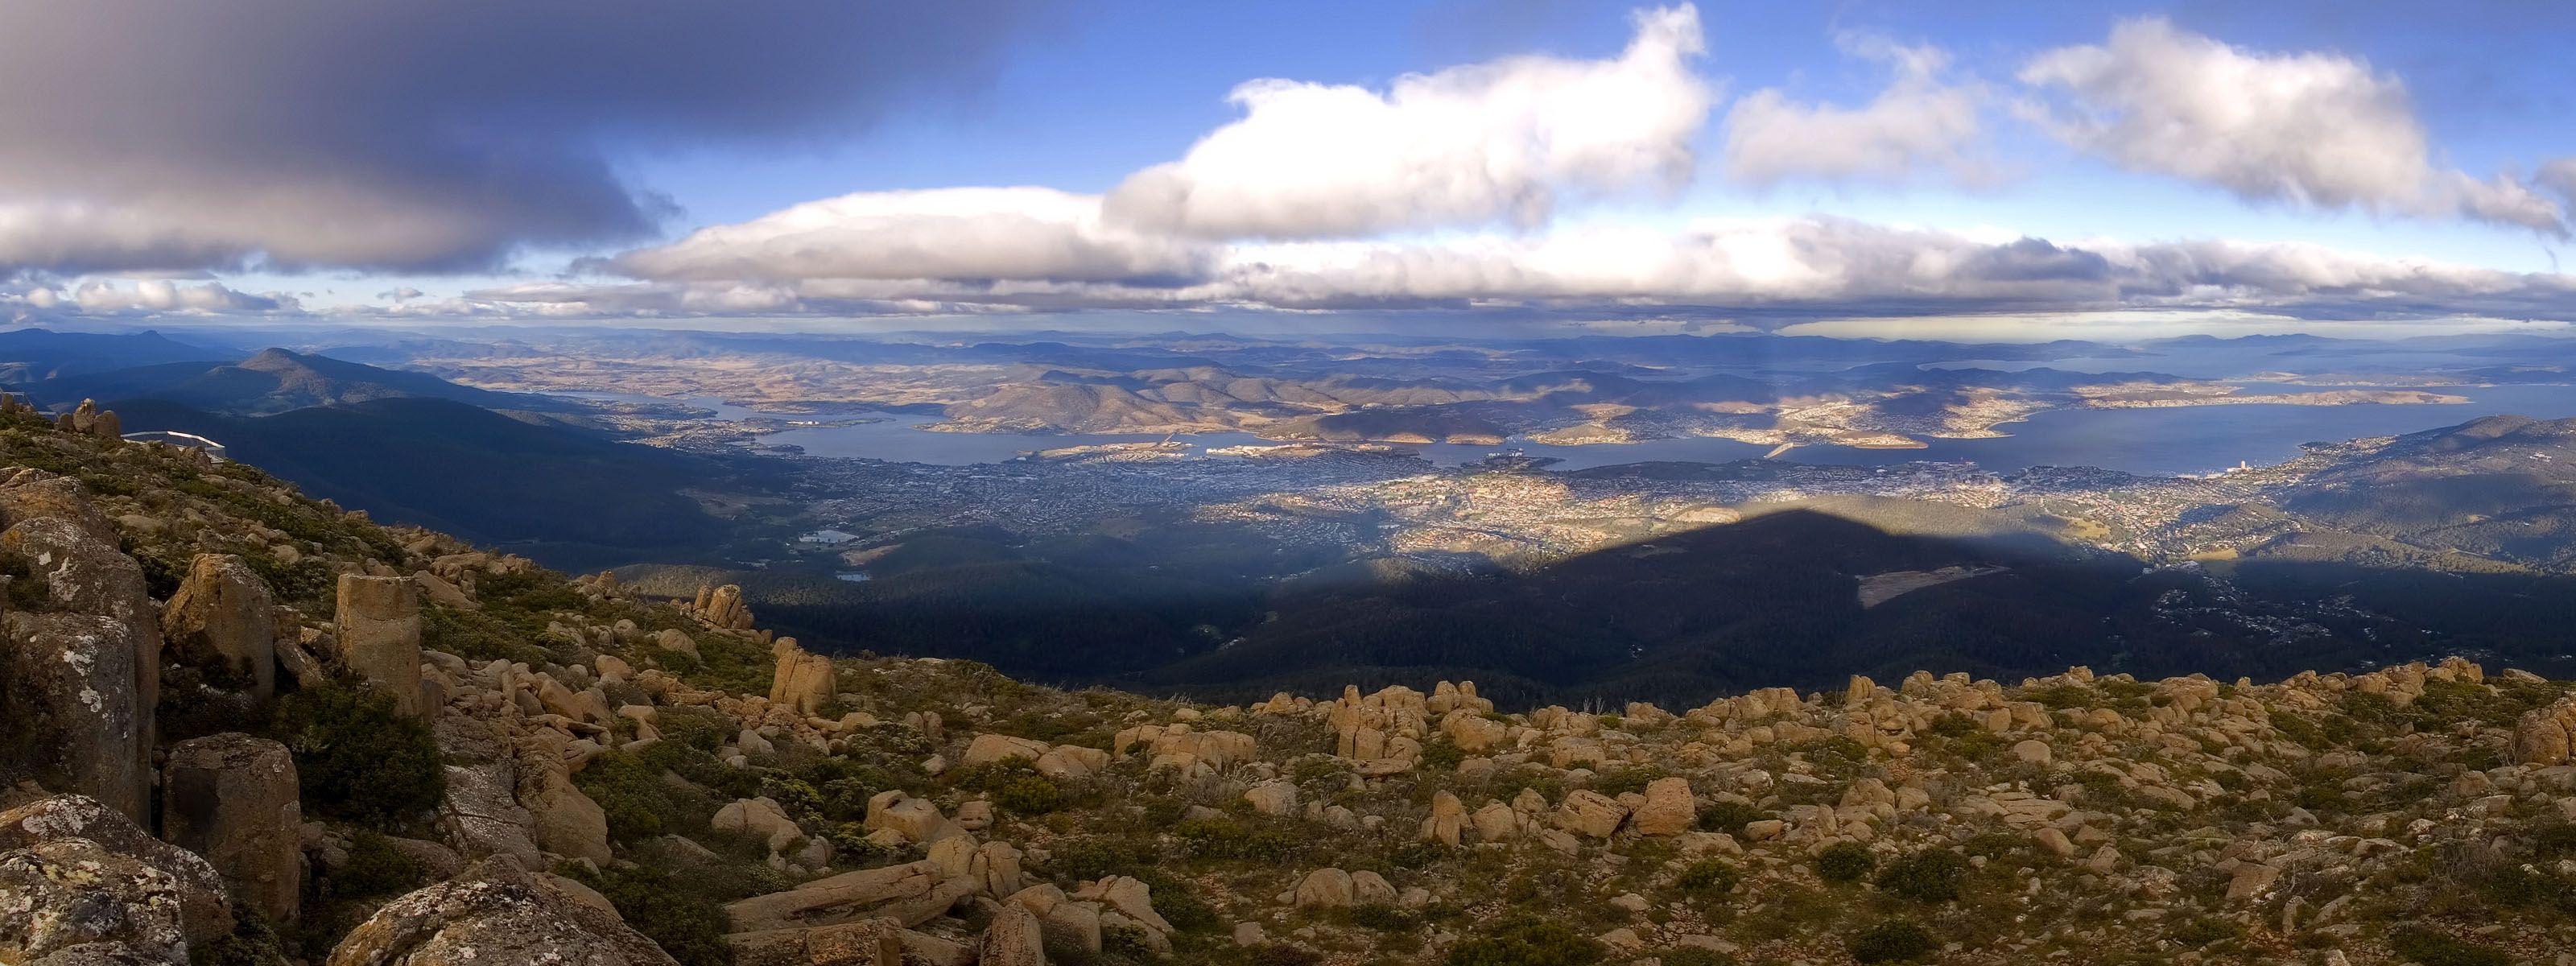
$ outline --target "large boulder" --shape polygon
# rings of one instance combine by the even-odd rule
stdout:
[[[97,946],[92,952],[120,951],[144,962],[185,962],[185,946],[208,941],[232,931],[233,920],[220,875],[204,857],[154,838],[115,809],[85,796],[60,794],[0,814],[0,913],[0,962],[32,964],[83,946]],[[177,959],[139,958],[161,956],[176,947]]]
[[[160,649],[159,611],[148,595],[140,564],[118,550],[113,532],[70,480],[24,469],[0,480],[0,559],[33,588],[8,594],[29,609],[13,612],[0,630],[0,680],[12,681],[16,704],[0,708],[0,769],[12,765],[60,774],[65,788],[103,800],[139,822],[148,818],[149,760],[159,688]]]
[[[427,712],[421,697],[421,622],[418,595],[408,578],[342,574],[339,579],[335,623],[337,643],[343,663],[393,700],[404,714],[421,715]]]
[[[0,962],[36,964],[87,962],[175,964],[187,962],[187,938],[182,930],[181,905],[173,879],[142,861],[84,839],[62,839],[0,854]]]
[[[1567,795],[1554,814],[1554,824],[1562,830],[1594,838],[1610,838],[1628,817],[1628,809],[1615,800],[1590,790],[1577,790]]]
[[[804,717],[814,715],[834,699],[836,692],[836,671],[829,657],[804,652],[792,638],[779,638],[773,646],[776,662],[769,700],[771,704],[791,708]]]
[[[1697,807],[1688,779],[1680,777],[1665,777],[1650,782],[1644,792],[1645,803],[1634,814],[1634,827],[1638,833],[1651,836],[1672,836],[1691,830],[1696,825]]]
[[[1323,868],[1311,872],[1301,880],[1294,893],[1294,907],[1301,909],[1324,909],[1347,908],[1355,904],[1353,879],[1349,873],[1337,868]]]
[[[134,626],[101,615],[13,612],[0,617],[0,659],[9,665],[0,676],[12,682],[9,706],[0,709],[0,734],[8,737],[0,759],[61,776],[59,787],[91,797],[138,821],[148,818],[149,779],[144,732],[147,712],[136,688]]]
[[[950,878],[942,864],[927,859],[907,864],[855,871],[812,881],[788,890],[739,900],[725,906],[736,933],[838,924],[865,918],[892,918],[909,927],[934,917],[981,889],[982,881],[968,877]]]
[[[226,669],[255,698],[266,698],[275,691],[277,629],[275,604],[265,582],[238,556],[225,554],[198,554],[193,560],[187,575],[161,611],[165,642],[179,660],[195,666]]]
[[[1040,920],[1035,914],[1020,906],[1008,905],[993,917],[981,938],[977,966],[1045,966],[1044,935]]]
[[[537,780],[535,792],[524,800],[533,818],[535,843],[545,851],[575,859],[586,859],[603,866],[612,859],[605,811],[560,772],[546,772]]]
[[[223,734],[185,741],[172,749],[163,773],[162,834],[169,841],[202,855],[221,873],[235,902],[283,923],[299,914],[303,871],[302,830],[297,773],[289,750],[279,742],[238,734]]]
[[[2515,761],[2522,764],[2543,767],[2565,764],[2576,760],[2576,695],[2572,695],[2542,708],[2526,713],[2518,722],[2514,737],[2513,752]]]
[[[512,859],[495,858],[476,863],[456,878],[430,886],[392,901],[355,929],[331,952],[326,966],[677,966],[677,962],[649,939],[629,928],[615,913],[581,900],[519,867]]]

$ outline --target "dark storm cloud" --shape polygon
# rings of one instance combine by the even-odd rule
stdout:
[[[9,5],[0,34],[0,268],[64,273],[266,265],[445,270],[491,267],[521,246],[635,239],[653,230],[668,204],[625,183],[607,160],[613,152],[815,137],[848,131],[923,100],[969,92],[993,71],[1000,49],[1042,17],[1039,0],[943,0],[939,3],[610,0],[27,0]]]

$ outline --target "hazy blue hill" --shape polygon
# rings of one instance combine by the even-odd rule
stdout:
[[[730,467],[705,458],[553,427],[533,425],[461,402],[421,398],[389,398],[254,417],[214,415],[160,399],[114,401],[130,431],[169,429],[201,434],[225,444],[233,456],[350,508],[365,509],[380,520],[418,524],[521,550],[563,566],[591,565],[602,559],[632,559],[631,551],[678,548],[720,537],[722,524],[678,491],[685,487],[715,487],[727,482]]]
[[[2402,436],[2383,449],[2330,467],[2291,489],[2280,502],[2294,513],[2336,528],[2391,538],[2431,550],[2461,550],[2554,569],[2576,566],[2576,419],[2545,421],[2516,416],[2495,416],[2441,429]]]
[[[63,406],[85,399],[156,399],[203,411],[235,415],[263,415],[316,406],[394,398],[444,399],[490,409],[546,411],[569,408],[566,404],[539,396],[488,391],[454,384],[430,375],[381,368],[348,361],[272,348],[240,361],[224,363],[180,362],[64,376],[26,385],[25,390],[42,405]]]
[[[180,362],[209,362],[234,356],[231,351],[176,341],[154,331],[125,335],[58,332],[36,327],[0,333],[0,384],[18,390],[28,384],[54,378],[140,366]]]

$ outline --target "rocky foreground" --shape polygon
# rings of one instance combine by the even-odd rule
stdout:
[[[1919,672],[1890,688],[1861,678],[1835,694],[1758,691],[1687,709],[1501,711],[1465,683],[1225,707],[1027,686],[969,662],[815,655],[765,632],[731,587],[683,601],[640,600],[607,574],[571,580],[428,532],[378,526],[239,466],[0,410],[0,920],[0,963],[395,966],[1178,963],[1646,964],[1916,962],[2576,963],[2576,701],[2568,684],[2457,660],[2269,683],[2060,675],[2013,685]]]

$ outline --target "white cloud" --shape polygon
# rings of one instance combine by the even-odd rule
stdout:
[[[616,269],[636,277],[667,280],[938,279],[1058,279],[1088,281],[1128,281],[1193,277],[1202,271],[1209,252],[1204,244],[1145,234],[1102,223],[1100,198],[1029,186],[862,193],[797,205],[742,224],[704,228],[673,244],[626,253],[613,260]]]
[[[1383,94],[1355,86],[1261,79],[1237,87],[1230,96],[1246,115],[1199,140],[1180,161],[1150,167],[1128,178],[1106,197],[1110,220],[1161,232],[1208,237],[1316,238],[1357,236],[1393,230],[1503,222],[1528,228],[1548,220],[1561,193],[1590,194],[1677,190],[1696,166],[1691,141],[1704,124],[1715,95],[1689,63],[1705,50],[1697,10],[1686,5],[1639,12],[1636,37],[1619,58],[1593,61],[1524,56],[1399,78]]]
[[[984,249],[982,232],[913,232],[899,224],[870,228],[869,247],[878,233],[967,247],[959,252],[911,254],[901,270],[877,271],[872,248],[806,250],[796,232],[755,231],[739,249],[703,245],[640,284],[532,283],[471,294],[475,311],[558,315],[882,313],[1103,308],[1196,309],[1223,306],[1295,309],[1509,306],[1631,310],[1648,307],[1797,314],[2111,310],[2141,307],[2203,308],[2249,306],[2415,316],[2490,309],[2566,319],[2576,280],[2343,252],[2313,245],[2200,241],[2134,244],[2113,240],[2054,242],[1991,229],[1949,232],[1812,217],[1702,220],[1677,233],[1614,223],[1566,224],[1542,234],[1491,232],[1413,241],[1300,241],[1211,245],[1195,254],[1186,277],[1142,279],[1094,270],[1090,260],[1034,258]],[[1084,224],[1079,196],[1063,196],[1068,224]],[[842,239],[838,222],[825,221],[818,237]]]
[[[2535,179],[2538,184],[2557,193],[2571,205],[2576,205],[2576,156],[2551,160],[2540,167]]]
[[[2403,83],[2359,60],[2328,53],[2275,54],[2249,51],[2178,29],[2162,18],[2121,22],[2103,45],[2072,46],[2045,52],[2025,66],[2018,79],[2055,99],[2025,105],[2025,113],[2065,143],[2132,169],[2217,185],[2246,199],[2424,217],[2464,217],[2565,235],[2560,208],[2511,178],[2482,179],[2434,165],[2427,133],[2413,112]]]
[[[185,284],[164,278],[130,281],[93,280],[65,286],[31,285],[16,293],[0,293],[0,302],[15,302],[34,309],[86,315],[175,313],[191,314],[299,312],[298,299],[283,293],[256,295],[237,291],[216,282]]]
[[[1867,104],[1856,108],[1794,101],[1779,88],[1765,88],[1742,98],[1728,111],[1723,165],[1729,178],[1762,187],[1791,179],[1904,181],[1924,172],[1939,172],[1961,182],[1978,183],[1993,179],[1990,162],[1977,153],[1987,92],[1982,84],[1946,82],[1942,76],[1950,63],[1947,52],[1928,46],[1903,46],[1878,37],[1846,36],[1841,44],[1849,53],[1890,64],[1896,75],[1891,85]]]

